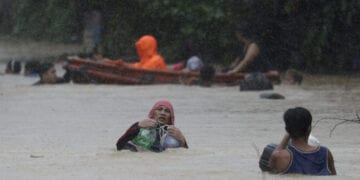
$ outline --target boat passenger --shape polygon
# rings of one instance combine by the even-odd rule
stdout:
[[[159,152],[163,151],[168,148],[176,148],[181,147],[188,148],[188,146],[185,138],[181,131],[175,126],[175,120],[173,107],[171,103],[167,101],[157,101],[154,105],[150,111],[147,118],[133,124],[118,140],[116,144],[117,150],[127,149],[134,152],[148,150],[155,152]]]
[[[299,107],[289,109],[284,113],[284,117],[285,127],[286,132],[281,142],[275,149],[271,155],[270,160],[270,168],[282,173],[287,174],[294,174],[317,175],[336,175],[336,171],[332,154],[328,148],[324,146],[313,146],[308,144],[308,140],[311,130],[312,117],[310,113],[306,108]]]
[[[278,72],[274,70],[271,70],[271,65],[269,61],[268,62],[264,56],[264,53],[261,53],[261,49],[259,45],[256,41],[254,37],[254,33],[252,32],[250,27],[245,23],[245,24],[237,26],[235,32],[238,41],[243,46],[242,50],[239,50],[238,55],[234,61],[231,64],[229,68],[230,70],[226,69],[227,73],[230,74],[241,72],[251,73],[256,72],[271,72],[278,75]]]
[[[139,62],[126,64],[125,63],[122,59],[117,60],[113,60],[105,59],[99,61],[111,64],[123,66],[123,65],[127,65],[131,67],[145,69],[146,69],[167,70],[167,66],[163,57],[159,54],[158,55],[157,47],[157,43],[156,38],[150,35],[144,35],[135,43],[138,55],[140,58]]]
[[[25,76],[36,77],[38,76],[38,70],[40,66],[41,63],[37,60],[32,60],[25,63],[24,71],[24,74]]]
[[[204,65],[200,57],[200,55],[198,45],[190,40],[187,40],[184,44],[182,48],[182,57],[184,60],[170,66],[170,70],[176,71],[189,72],[199,72]]]
[[[153,69],[166,70],[167,68],[164,58],[159,54],[158,55],[157,46],[157,42],[154,36],[148,35],[144,35],[135,43],[138,55],[140,57],[140,61],[136,63],[128,64],[132,67],[146,69]]]
[[[57,77],[55,67],[53,63],[45,62],[41,64],[40,65],[38,68],[38,73],[40,77],[40,80],[34,84],[33,85],[52,84],[59,84],[66,83],[70,82],[70,74],[67,70],[63,77]]]

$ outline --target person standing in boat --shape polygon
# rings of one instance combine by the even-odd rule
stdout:
[[[281,173],[288,174],[295,174],[318,175],[336,175],[336,171],[332,154],[329,149],[323,146],[317,146],[309,145],[308,141],[311,130],[312,117],[310,113],[306,108],[299,107],[289,109],[284,113],[284,117],[285,127],[286,132],[280,144],[276,148],[271,155],[270,160],[270,168],[271,168]]]
[[[153,106],[148,115],[148,118],[135,123],[119,138],[116,144],[117,150],[127,149],[135,152],[139,151],[148,150],[155,152],[159,152],[163,151],[168,148],[176,148],[181,147],[188,148],[188,146],[185,138],[181,131],[175,126],[175,120],[173,107],[171,103],[167,101],[157,101]]]

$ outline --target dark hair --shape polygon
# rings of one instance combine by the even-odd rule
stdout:
[[[299,72],[293,69],[289,69],[286,73],[286,75],[292,77],[290,78],[294,78],[293,79],[296,84],[301,84],[303,80],[303,75]]]
[[[54,67],[54,64],[49,62],[45,62],[41,64],[40,65],[38,69],[38,73],[40,76],[40,77],[45,73],[51,68]]]
[[[25,63],[25,72],[24,70],[25,75],[31,74],[34,73],[38,73],[38,70],[40,66],[40,62],[36,60],[32,60]]]
[[[19,74],[21,70],[21,63],[20,61],[12,60],[8,62],[7,65],[6,69],[6,73],[10,73]]]
[[[204,86],[210,86],[213,79],[215,75],[215,68],[213,66],[209,65],[204,65],[200,70],[200,75],[201,85]]]
[[[291,138],[296,139],[300,138],[305,136],[309,128],[311,127],[312,119],[311,113],[306,109],[301,107],[294,107],[296,108],[291,108],[287,110],[284,114],[285,129],[289,134]]]

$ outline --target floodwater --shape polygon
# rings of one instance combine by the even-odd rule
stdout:
[[[0,82],[0,179],[303,179],[305,176],[274,175],[261,172],[258,166],[259,154],[268,143],[279,143],[284,133],[283,113],[286,109],[297,106],[307,107],[312,113],[314,121],[324,118],[329,118],[320,122],[313,130],[313,134],[321,143],[329,148],[333,154],[338,175],[333,177],[305,177],[309,179],[360,179],[360,123],[347,123],[337,126],[330,137],[330,131],[338,121],[330,118],[355,119],[360,110],[360,76],[306,76],[303,86],[276,85],[274,91],[285,96],[286,100],[267,100],[259,98],[260,92],[239,92],[239,87],[215,87],[207,88],[196,86],[172,85],[123,86],[119,85],[81,85],[75,84],[31,86],[38,79],[34,77],[25,77],[21,75],[7,75],[1,74]],[[131,124],[145,118],[154,102],[165,98],[172,102],[175,109],[175,122],[187,139],[190,149],[170,149],[162,153],[142,152],[116,151],[115,144],[117,140]],[[5,64],[0,64],[0,72],[4,72]],[[57,65],[59,75],[63,73],[61,66]]]

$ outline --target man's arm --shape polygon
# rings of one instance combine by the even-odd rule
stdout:
[[[249,46],[247,51],[246,52],[245,56],[237,66],[232,70],[227,73],[236,73],[242,71],[247,66],[253,62],[257,55],[258,56],[260,52],[260,51],[256,43],[251,43]]]

